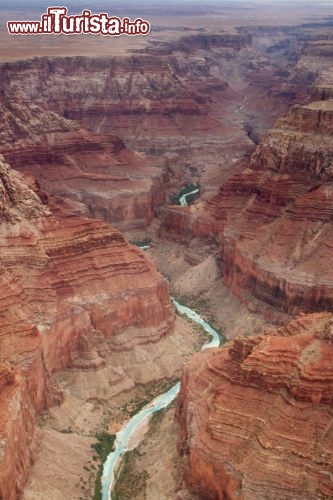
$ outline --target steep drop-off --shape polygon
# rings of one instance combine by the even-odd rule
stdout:
[[[96,369],[108,364],[108,354],[128,351],[140,344],[157,341],[172,331],[173,315],[166,284],[144,252],[127,244],[119,232],[105,223],[110,221],[123,230],[146,229],[165,196],[164,182],[169,174],[174,187],[200,176],[202,194],[221,192],[211,200],[182,209],[173,207],[167,210],[160,234],[181,239],[211,236],[221,242],[225,284],[251,308],[278,320],[301,310],[314,311],[333,308],[333,274],[328,260],[332,245],[332,107],[327,65],[331,53],[327,44],[315,43],[305,47],[296,33],[288,49],[288,39],[278,31],[275,45],[261,48],[266,31],[262,27],[255,41],[246,33],[232,36],[201,35],[182,39],[180,43],[151,47],[148,52],[123,58],[40,58],[1,65],[0,100],[2,123],[0,129],[0,152],[15,169],[37,177],[38,183],[11,170],[0,160],[1,262],[0,293],[0,420],[1,424],[0,499],[13,500],[21,494],[40,437],[35,425],[36,415],[63,397],[51,388],[50,375],[65,368]],[[262,133],[294,101],[301,102],[265,138],[241,169],[237,160],[257,144]],[[204,479],[208,473],[207,490],[223,495],[213,468],[199,457]],[[137,155],[127,150],[123,140],[143,152]],[[329,486],[320,478],[318,492],[329,491]],[[316,102],[304,106],[310,89]],[[146,154],[164,155],[165,165]],[[137,361],[150,356],[143,350],[137,353]],[[289,488],[298,494],[300,486],[291,482]],[[234,484],[231,479],[227,491],[233,496]],[[326,404],[325,396],[314,400]],[[104,222],[86,217],[101,217]]]
[[[144,154],[138,155],[128,150],[120,139],[113,134],[95,134],[82,128],[76,123],[38,106],[14,87],[9,86],[0,97],[0,109],[2,117],[2,125],[0,131],[0,152],[14,169],[33,175],[44,190],[55,195],[71,199],[70,207],[73,212],[92,217],[99,217],[116,225],[123,230],[145,229],[154,216],[154,211],[164,200],[165,171],[158,160],[153,161]]]
[[[285,117],[278,120],[275,126],[262,140],[250,158],[243,161],[243,168],[227,179],[220,188],[220,193],[214,198],[185,208],[171,207],[165,210],[160,234],[183,241],[195,237],[213,237],[220,242],[223,262],[224,283],[245,303],[252,309],[276,321],[285,321],[286,315],[292,315],[300,311],[313,312],[323,310],[333,310],[333,277],[330,259],[333,242],[332,210],[333,176],[333,100],[327,99],[293,106]],[[319,56],[317,64],[319,86],[312,90],[314,95],[329,98],[330,94],[323,90],[323,80],[328,74],[322,72],[323,61]],[[301,65],[310,64],[307,60],[302,60]]]
[[[204,499],[285,500],[313,500],[333,498],[333,442],[332,409],[333,387],[333,319],[330,313],[318,313],[313,315],[303,316],[278,330],[269,332],[266,336],[236,339],[223,348],[195,355],[184,371],[176,414],[181,426],[179,448],[186,461],[186,482],[194,492]]]
[[[1,64],[3,94],[8,102],[31,102],[45,110],[79,122],[82,126],[106,137],[110,134],[117,134],[130,149],[155,156],[155,163],[145,158],[145,165],[161,165],[157,159],[162,157],[173,186],[199,175],[206,192],[216,192],[216,187],[240,158],[293,102],[304,100],[305,89],[309,86],[309,71],[302,70],[302,78],[294,71],[296,62],[278,54],[273,59],[262,51],[254,35],[243,33],[236,34],[204,33],[179,38],[171,42],[152,41],[151,46],[143,51],[123,57],[86,57],[40,58]],[[89,162],[98,165],[101,161],[100,153],[96,158],[89,156],[84,163],[84,170],[93,179]],[[67,185],[67,181],[57,188],[72,197],[76,178]],[[161,181],[153,190],[153,209],[161,203],[161,197],[157,197],[157,188],[163,186]],[[82,156],[72,154],[71,163],[81,162]],[[47,170],[44,174],[45,183],[48,175],[56,188],[51,172]],[[24,168],[36,171],[35,162]],[[94,197],[101,187],[95,183]],[[83,191],[82,183],[81,179],[76,189]],[[130,169],[127,176],[132,179],[133,173]],[[107,216],[107,207],[104,212],[97,215]],[[56,146],[61,155],[59,139]],[[133,182],[130,187],[135,194],[135,186]],[[145,173],[153,178],[158,174]],[[97,137],[92,135],[90,143]],[[118,190],[114,182],[112,189]],[[261,29],[257,32],[260,40]],[[119,167],[114,174],[119,175]],[[68,170],[71,165],[65,162]],[[123,186],[118,182],[120,191]],[[65,143],[69,140],[63,136]]]
[[[156,341],[170,333],[173,326],[173,311],[166,282],[157,272],[154,265],[141,250],[127,243],[118,231],[102,221],[68,215],[63,211],[54,216],[38,196],[34,183],[8,167],[1,158],[0,165],[1,265],[0,288],[0,364],[1,368],[0,399],[1,444],[0,467],[0,499],[14,500],[18,497],[27,478],[38,441],[38,432],[35,427],[36,414],[53,403],[61,401],[61,395],[51,389],[50,374],[65,368],[91,369],[106,365],[109,352],[130,349],[137,345]]]

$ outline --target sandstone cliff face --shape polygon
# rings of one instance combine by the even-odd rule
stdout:
[[[305,106],[294,106],[285,118],[279,120],[276,126],[267,135],[252,157],[252,166],[262,169],[266,168],[280,172],[293,173],[303,173],[310,179],[315,176],[328,181],[332,180],[332,158],[333,154],[332,143],[333,117],[333,100],[311,102]]]
[[[314,500],[331,498],[333,494],[333,436],[331,411],[333,394],[333,339],[332,334],[333,316],[327,313],[320,313],[296,319],[287,326],[260,337],[236,339],[220,349],[211,350],[195,355],[184,371],[176,412],[177,418],[181,425],[180,451],[186,458],[187,467],[185,479],[190,488],[202,498],[258,500],[269,499],[301,499]]]
[[[15,169],[31,174],[38,179],[40,186],[49,193],[66,197],[74,201],[72,207],[75,212],[94,217],[100,217],[126,230],[147,228],[153,217],[155,209],[164,201],[164,184],[166,175],[160,161],[153,161],[144,155],[140,156],[129,151],[121,140],[113,134],[95,134],[79,127],[77,123],[66,119],[33,103],[27,93],[10,86],[0,97],[0,108],[3,122],[0,132],[0,152]]]
[[[184,168],[195,170],[205,162],[206,151],[211,150],[211,140],[221,136],[223,124],[207,112],[207,98],[213,91],[217,96],[234,97],[226,82],[207,73],[207,65],[199,60],[188,61],[181,55],[170,62],[167,55],[140,54],[136,56],[99,58],[70,58],[40,59],[2,65],[4,93],[10,101],[18,96],[24,101],[32,102],[47,111],[52,111],[70,119],[79,121],[80,125],[106,137],[116,134],[131,148],[144,154],[131,159],[122,153],[110,156],[110,151],[105,152],[105,142],[101,152],[87,158],[85,171],[90,170],[90,178],[94,179],[94,170],[90,166],[100,164],[104,175],[111,174],[118,178],[118,182],[109,182],[109,191],[114,194],[109,201],[105,191],[98,196],[102,184],[96,182],[91,193],[83,194],[91,212],[93,205],[99,208],[98,213],[92,214],[114,221],[120,229],[144,229],[150,223],[155,210],[164,200],[165,165],[170,168],[169,172],[178,177]],[[241,125],[231,125],[231,141],[242,153],[250,143]],[[53,190],[73,197],[73,184],[77,183],[78,201],[83,190],[77,174],[69,187],[52,184]],[[82,156],[72,152],[65,165],[71,174],[72,163],[78,163],[80,172]],[[37,149],[34,164],[24,167],[34,173],[37,154]],[[90,132],[89,143],[93,137],[98,145],[101,139]],[[238,96],[232,104],[233,108],[237,106]],[[155,155],[153,162],[147,155]],[[83,142],[72,137],[72,142]],[[166,155],[162,164],[160,158]],[[134,214],[126,214],[130,209]],[[69,139],[63,136],[60,141]],[[55,146],[59,149],[59,141]]]
[[[292,314],[299,310],[308,311],[331,310],[333,306],[333,280],[329,258],[332,235],[331,203],[333,150],[330,101],[320,101],[304,107],[293,108],[287,117],[281,120],[262,142],[252,157],[251,167],[222,187],[219,216],[222,230],[222,244],[224,248],[225,281],[235,293],[249,300],[248,293],[271,306]],[[238,211],[238,220],[231,221],[229,209]]]
[[[260,312],[271,320],[282,322],[299,311],[314,312],[324,310],[333,310],[333,276],[330,261],[331,250],[333,242],[331,201],[333,165],[333,105],[329,94],[323,80],[326,74],[320,58],[318,64],[319,84],[313,94],[326,98],[303,105],[294,105],[285,117],[278,120],[274,128],[265,136],[249,159],[245,159],[242,166],[224,182],[217,196],[189,207],[171,207],[165,210],[160,235],[168,235],[183,241],[192,237],[214,237],[220,242],[223,261],[223,281],[252,310]],[[307,59],[302,59],[302,65],[310,64]]]
[[[327,85],[322,84],[324,85],[317,85],[314,90],[313,96],[313,100],[317,101],[320,100],[332,100],[333,98],[333,85],[325,84]]]
[[[54,216],[32,188],[34,183],[8,167],[1,158],[0,163],[1,268],[0,277],[0,427],[0,499],[13,500],[18,497],[27,478],[38,441],[38,433],[35,428],[36,414],[62,398],[51,390],[50,374],[68,367],[95,368],[105,364],[109,351],[130,349],[136,345],[156,341],[170,332],[173,326],[173,309],[169,298],[167,284],[141,250],[127,243],[119,232],[104,222],[59,212]]]
[[[2,89],[7,101],[33,102],[37,106],[67,118],[79,121],[81,125],[97,134],[117,134],[129,148],[155,157],[154,163],[144,156],[144,166],[161,165],[156,159],[162,156],[174,185],[190,181],[195,176],[202,176],[206,190],[216,192],[217,178],[221,181],[234,162],[244,154],[287,108],[290,103],[304,101],[304,87],[310,86],[303,73],[302,84],[293,82],[292,68],[277,56],[272,64],[269,56],[253,47],[250,34],[204,34],[183,37],[170,43],[153,43],[145,51],[124,57],[98,57],[36,58],[32,60],[1,64]],[[153,206],[150,210],[140,183],[133,211],[151,213],[163,200],[163,172],[148,173],[152,184],[144,189],[153,199]],[[111,191],[117,193],[118,187],[121,193],[114,202],[113,221],[121,195],[123,200],[120,211],[128,202],[119,183],[110,185]],[[101,196],[94,203],[100,207],[98,216],[107,216],[108,209]],[[89,163],[105,165],[105,156],[89,157]],[[132,179],[133,171],[125,169],[121,161],[125,177]],[[68,160],[78,163],[77,155],[72,151]],[[53,189],[59,193],[64,186],[58,186],[53,182]],[[93,194],[95,199],[101,186],[96,184]],[[128,229],[139,228],[135,219]],[[73,198],[72,185],[66,191]],[[119,170],[115,164],[115,175],[119,177]],[[132,192],[137,187],[133,179]],[[93,204],[89,196],[89,211]],[[34,170],[34,164],[25,168]],[[79,182],[77,190],[83,191]],[[121,218],[116,213],[118,225]],[[63,136],[61,142],[69,140]]]

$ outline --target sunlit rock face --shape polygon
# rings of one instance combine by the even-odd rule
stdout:
[[[220,241],[223,260],[224,283],[251,308],[275,320],[285,320],[285,314],[291,315],[300,311],[312,312],[333,309],[333,276],[330,258],[333,241],[332,221],[333,165],[333,102],[328,99],[295,106],[269,131],[257,147],[250,159],[243,162],[243,167],[223,184],[218,195],[211,199],[186,208],[172,207],[166,209],[160,232],[162,236],[172,235],[176,239],[185,240],[192,237],[212,237]]]
[[[225,347],[196,354],[184,370],[176,413],[181,429],[179,444],[180,453],[185,457],[186,468],[185,477],[187,484],[200,498],[257,500],[262,499],[322,499],[331,498],[333,494],[333,437],[331,412],[333,393],[333,316],[328,313],[317,313],[300,317],[284,327],[259,337],[239,338],[229,343]]]
[[[332,42],[329,28],[324,26],[303,29],[274,27],[249,28],[244,30],[252,35],[253,43],[260,45],[276,38],[276,43],[266,47],[266,53],[284,53],[286,63],[284,83],[269,81],[270,96],[295,90],[299,97],[306,94],[306,103],[293,105],[262,138],[254,151],[229,170],[229,176],[223,180],[218,194],[187,207],[170,206],[164,210],[160,233],[162,237],[175,239],[186,242],[192,238],[211,238],[220,243],[222,260],[223,281],[248,307],[274,321],[283,322],[299,311],[313,312],[333,309],[333,277],[330,259],[333,237],[332,227],[333,157],[332,51]],[[249,93],[250,84],[243,93]],[[287,66],[293,59],[296,64]],[[288,44],[284,37],[288,33]]]
[[[250,306],[272,317],[275,309],[290,314],[300,311],[318,311],[333,308],[333,276],[330,261],[331,249],[333,244],[332,215],[333,144],[332,133],[333,106],[331,101],[317,101],[305,106],[294,106],[265,137],[258,146],[245,169],[230,177],[221,188],[219,195],[209,201],[184,208],[174,207],[166,210],[161,230],[161,235],[173,234],[175,238],[203,237],[212,236],[218,237],[221,243],[224,273],[224,281],[234,293]]]
[[[37,194],[38,188],[32,180],[9,168],[1,157],[0,164],[0,221],[1,243],[0,304],[0,420],[1,424],[0,459],[0,498],[14,500],[19,496],[27,479],[40,437],[35,425],[36,416],[40,411],[61,400],[61,395],[51,389],[50,374],[65,368],[93,369],[106,365],[108,353],[114,350],[130,349],[139,344],[155,342],[172,331],[173,323],[173,311],[166,282],[158,273],[154,265],[141,250],[127,243],[118,231],[105,222],[66,214],[65,210],[54,215]]]
[[[151,222],[156,208],[165,200],[165,190],[166,170],[158,159],[153,160],[144,154],[136,154],[127,149],[123,141],[113,133],[95,133],[60,115],[59,103],[55,106],[56,112],[51,111],[52,106],[43,105],[35,94],[42,95],[39,89],[46,77],[44,73],[45,60],[33,60],[33,63],[20,62],[1,69],[10,81],[0,83],[3,88],[0,94],[0,108],[2,119],[2,126],[0,132],[0,151],[13,168],[32,175],[37,179],[41,187],[49,193],[72,200],[71,208],[73,212],[92,217],[102,218],[123,230],[145,229]],[[58,63],[58,72],[62,71],[61,58]],[[30,88],[33,82],[38,88],[33,92]],[[32,81],[28,82],[25,78],[26,73]],[[31,66],[37,66],[33,72]],[[36,83],[37,75],[40,81]]]
[[[39,58],[0,65],[0,151],[14,170],[0,160],[0,432],[0,499],[13,500],[20,496],[40,439],[35,423],[39,412],[62,399],[51,387],[50,374],[66,368],[93,369],[106,365],[109,352],[130,350],[137,345],[155,342],[172,331],[174,317],[166,283],[142,251],[128,244],[110,223],[123,230],[146,229],[158,208],[165,201],[165,181],[176,186],[200,176],[203,201],[191,207],[166,209],[160,235],[182,240],[192,237],[215,238],[221,243],[225,284],[251,308],[276,320],[301,311],[332,309],[332,272],[330,261],[332,242],[332,120],[329,42],[303,48],[296,37],[283,55],[279,40],[271,54],[253,46],[253,36],[258,36],[257,46],[268,30],[262,27],[251,33],[215,36],[197,35],[126,58]],[[256,499],[268,489],[266,478],[271,476],[272,492],[293,492],[293,499],[299,496],[301,479],[310,495],[332,496],[329,479],[330,431],[326,409],[331,385],[328,364],[330,337],[325,314],[294,323],[294,338],[282,332],[264,338],[242,339],[225,349],[193,359],[194,379],[211,404],[206,413],[200,407],[197,420],[191,420],[196,388],[189,383],[192,364],[184,376],[182,398],[178,412],[184,434],[180,447],[190,451],[188,482],[196,491],[220,498],[244,492]],[[216,390],[232,380],[230,415],[239,431],[230,433],[232,446],[220,441],[228,421]],[[244,427],[257,437],[261,454],[249,451],[250,461],[231,454],[246,441],[240,429]],[[202,425],[209,439],[209,454],[188,439],[194,425],[193,436],[200,441]],[[253,154],[263,132],[293,103],[298,103],[262,140]],[[282,447],[292,474],[291,478],[275,457],[278,445]],[[251,468],[264,463],[264,476],[257,476],[240,463],[243,459]],[[272,434],[266,433],[265,416],[271,406],[278,408],[267,424]],[[283,425],[295,422],[296,443]],[[315,430],[315,420],[328,443],[325,449]],[[231,452],[229,462],[224,462],[223,449]],[[297,468],[302,465],[309,474],[304,478]],[[318,322],[319,334],[310,327],[314,320]],[[249,406],[247,415],[241,412],[245,400]],[[307,418],[298,422],[294,410]],[[314,103],[307,103],[310,89]],[[301,465],[291,462],[293,453]],[[280,28],[272,36],[281,37]]]
[[[18,117],[11,138],[17,143],[19,130],[27,142],[29,135],[28,128],[35,123],[33,134],[27,144],[18,143],[9,148],[17,151],[10,154],[7,147],[3,152],[14,167],[35,174],[45,189],[54,193],[68,196],[82,205],[75,205],[89,215],[106,218],[126,230],[145,228],[150,223],[155,209],[164,202],[164,184],[167,176],[174,186],[201,175],[206,190],[216,192],[217,184],[243,155],[287,108],[290,103],[305,99],[300,84],[290,84],[293,79],[292,67],[286,79],[281,69],[286,63],[278,57],[273,65],[269,56],[253,47],[251,34],[201,34],[182,37],[169,43],[155,44],[141,52],[123,57],[54,57],[12,62],[0,65],[3,107]],[[64,119],[74,120],[90,133],[71,129],[73,123]],[[30,149],[25,162],[22,158],[22,147]],[[131,155],[124,147],[140,152],[140,155]],[[34,119],[24,124],[24,115],[30,116]],[[33,110],[22,112],[23,108],[33,105]],[[57,126],[54,122],[51,112],[57,114]],[[37,126],[37,120],[42,120],[42,126]]]

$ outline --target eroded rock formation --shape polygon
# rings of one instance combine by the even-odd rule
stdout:
[[[207,201],[183,208],[175,207],[166,208],[160,234],[182,240],[194,237],[215,237],[221,244],[223,264],[224,283],[245,303],[252,309],[275,321],[285,321],[287,317],[301,311],[313,312],[324,310],[333,310],[333,277],[330,259],[333,242],[332,212],[333,148],[333,103],[327,90],[331,87],[323,82],[328,78],[327,69],[320,56],[310,62],[306,51],[299,63],[302,67],[317,67],[317,80],[314,95],[325,98],[302,105],[294,105],[284,118],[279,119],[274,128],[267,133],[250,158],[245,158],[241,167],[223,183],[217,196]]]
[[[34,457],[38,436],[35,426],[36,414],[62,398],[51,389],[50,374],[68,367],[95,368],[105,365],[110,350],[129,349],[136,345],[156,341],[171,332],[173,324],[173,311],[166,282],[157,272],[154,265],[141,250],[127,243],[118,231],[104,222],[67,214],[64,210],[53,215],[37,194],[34,182],[9,168],[0,158],[0,222],[1,240],[0,317],[0,498],[14,500],[20,495]]]
[[[53,158],[53,171],[57,167],[68,179],[70,168],[74,169],[72,181],[57,182],[48,169],[41,175],[38,157],[43,151],[34,151],[34,162],[27,164],[24,168],[41,177],[44,183],[50,177],[47,188],[73,198],[73,186],[82,193],[83,202],[88,204],[92,215],[112,218],[122,228],[117,204],[126,205],[129,201],[123,191],[130,189],[134,193],[138,192],[135,211],[151,214],[163,200],[163,183],[165,170],[161,169],[161,156],[174,186],[185,183],[195,176],[202,176],[205,190],[216,192],[216,187],[239,159],[293,102],[303,102],[305,90],[309,85],[308,72],[303,70],[296,83],[294,72],[295,61],[287,61],[277,53],[272,64],[270,55],[264,53],[257,42],[253,47],[251,35],[247,33],[201,33],[162,43],[154,42],[143,51],[124,57],[71,57],[39,58],[2,64],[0,85],[7,103],[19,102],[19,107],[31,102],[43,110],[75,120],[98,135],[103,134],[100,140],[92,133],[89,138],[90,155],[83,147],[82,135],[44,135],[37,141],[58,152]],[[128,147],[154,157],[154,161],[145,156],[134,161],[105,147],[111,135],[117,134]],[[97,173],[112,174],[119,178],[118,183],[109,181],[109,191],[113,194],[115,209],[108,208],[101,186],[94,178],[95,171],[91,165],[98,166]],[[130,166],[141,163],[146,183],[150,179],[150,185],[142,187],[143,174],[137,183]],[[84,172],[94,182],[93,193],[87,193],[87,187],[80,178],[82,159]],[[141,221],[141,228],[136,219],[128,229],[142,229],[152,219]],[[92,204],[101,206],[98,214],[92,212]],[[144,194],[153,198],[151,210]],[[61,142],[67,146],[61,154]],[[123,173],[123,184],[120,180],[120,169]],[[153,166],[160,167],[159,171],[154,171]],[[93,145],[96,141],[101,149]],[[110,153],[117,157],[110,159]]]
[[[21,494],[39,438],[35,423],[37,413],[62,399],[51,387],[50,374],[65,368],[100,368],[106,363],[109,351],[120,351],[157,340],[172,331],[173,315],[166,284],[144,252],[127,244],[119,232],[104,222],[86,218],[99,217],[126,230],[146,228],[165,196],[164,185],[168,171],[176,186],[189,177],[201,177],[203,195],[221,190],[213,199],[183,208],[170,207],[166,212],[161,234],[181,238],[209,235],[221,242],[225,284],[251,308],[281,321],[300,310],[313,311],[333,308],[333,277],[329,259],[333,245],[332,220],[332,128],[331,81],[327,79],[331,50],[329,38],[324,42],[305,33],[302,38],[291,28],[261,28],[254,46],[251,33],[191,36],[163,46],[153,44],[147,52],[123,58],[40,58],[1,65],[0,100],[1,112],[0,151],[16,170],[35,176],[39,182],[12,171],[0,160],[1,273],[0,284],[0,498],[14,500]],[[212,386],[196,357],[192,364],[203,374],[198,384],[215,412],[206,431],[212,451],[220,439],[220,393],[214,394],[221,380],[229,380],[236,402],[243,401],[245,385],[255,400],[246,416],[233,407],[232,425],[252,430],[250,436],[231,434],[230,461],[225,465],[219,449],[212,457],[190,441],[192,420],[201,429],[201,415],[210,417],[210,408],[197,406],[190,368],[185,374],[179,412],[183,427],[182,449],[190,452],[189,482],[197,492],[209,491],[213,497],[234,496],[240,491],[255,495],[267,491],[266,472],[256,480],[254,472],[260,462],[276,467],[272,491],[298,498],[302,480],[311,495],[330,494],[329,446],[325,450],[320,439],[323,434],[331,440],[327,414],[329,395],[321,385],[323,378],[329,391],[331,382],[324,346],[331,344],[329,316],[313,316],[322,329],[314,334],[299,320],[299,333],[292,340],[281,330],[277,335],[236,341],[225,350],[201,355],[213,369]],[[295,443],[284,429],[281,414],[296,421],[301,408],[311,421],[317,418],[323,432],[319,437],[305,421],[310,438],[305,444],[303,432]],[[280,440],[294,474],[281,491],[282,465],[274,458],[275,438]],[[295,102],[301,103],[291,109],[242,164],[238,162],[245,152],[252,152],[261,135],[287,107]],[[242,452],[233,460],[234,448],[243,450],[255,435],[261,453],[244,462]],[[255,411],[265,411],[273,403],[278,409],[267,425]],[[304,366],[317,373],[319,380],[301,377]],[[298,470],[302,468],[316,479],[312,487]],[[299,461],[296,465],[288,454],[291,441]],[[167,169],[160,161],[146,154],[164,155]],[[265,49],[267,31],[276,41]],[[143,152],[135,154],[126,149],[125,142]],[[188,402],[200,410],[194,420]],[[315,102],[304,105],[311,91]],[[266,438],[272,428],[278,437]],[[319,445],[309,457],[318,438]]]
[[[314,500],[331,498],[333,494],[333,428],[332,424],[333,382],[333,316],[327,313],[319,313],[297,318],[287,326],[259,337],[239,338],[229,343],[225,347],[204,352],[194,356],[184,371],[176,414],[181,426],[179,449],[186,459],[186,480],[191,489],[202,498],[234,500],[241,497],[245,500],[301,499]]]
[[[42,108],[34,103],[24,94],[15,87],[0,96],[0,108],[2,119],[2,126],[0,132],[0,152],[14,169],[33,175],[37,179],[41,187],[49,193],[70,199],[74,202],[71,207],[73,212],[92,217],[100,217],[124,230],[143,229],[147,227],[153,218],[155,209],[165,200],[164,184],[167,174],[158,160],[152,161],[148,156],[136,154],[128,150],[120,139],[113,134],[96,134],[82,128],[76,123],[48,110]]]

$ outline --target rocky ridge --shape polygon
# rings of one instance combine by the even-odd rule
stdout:
[[[3,232],[4,305],[20,297],[7,318],[3,341],[4,365],[1,372],[4,406],[2,417],[8,438],[3,447],[3,463],[0,495],[11,500],[22,491],[39,437],[34,425],[36,413],[62,398],[50,386],[50,374],[70,366],[82,370],[104,367],[110,351],[121,353],[164,336],[172,329],[173,316],[165,283],[141,251],[128,245],[117,231],[101,221],[89,220],[83,216],[98,216],[127,230],[145,228],[151,221],[157,207],[163,202],[166,173],[160,162],[129,152],[115,130],[130,144],[146,152],[164,154],[173,145],[166,158],[169,175],[177,180],[200,176],[206,187],[205,198],[222,184],[218,196],[184,209],[173,207],[166,211],[161,234],[181,239],[211,236],[221,242],[225,282],[249,307],[279,322],[300,310],[313,311],[332,308],[332,279],[328,261],[331,244],[331,211],[330,207],[332,150],[331,131],[332,122],[330,101],[330,83],[326,83],[328,50],[316,48],[286,54],[289,63],[280,65],[280,42],[268,53],[250,46],[252,37],[240,35],[232,38],[197,36],[183,40],[183,53],[175,55],[173,46],[128,58],[69,58],[39,59],[3,65],[0,98],[4,120],[0,133],[2,154],[18,170],[37,176],[38,183],[13,173],[1,163]],[[200,458],[202,481],[214,495],[231,495],[240,488],[232,479],[220,486],[211,465]],[[261,142],[254,154],[240,165],[237,161],[257,143],[262,132],[291,102],[304,102],[294,107]],[[15,428],[5,411],[19,401]],[[18,429],[23,449],[17,447],[19,468],[12,460]],[[252,353],[252,341],[242,340],[235,346],[243,352]],[[47,198],[40,188],[56,195],[47,201],[57,214],[53,216],[43,203]],[[195,459],[189,472],[190,484],[197,481]],[[317,102],[304,104],[310,88]],[[330,491],[325,481],[321,479],[317,492]],[[207,151],[217,153],[209,156],[214,168],[207,167]],[[22,360],[16,348],[23,338]],[[256,375],[253,371],[243,384],[249,384]],[[254,128],[257,122],[264,124],[260,133]],[[260,487],[250,485],[248,490],[261,492]],[[189,157],[179,154],[191,149]],[[289,484],[298,493],[299,485]],[[12,325],[18,330],[13,336]]]
[[[291,103],[304,99],[304,89],[308,86],[309,74],[303,69],[299,83],[295,84],[294,61],[289,63],[277,56],[272,64],[270,59],[252,39],[251,34],[202,34],[180,37],[176,42],[154,43],[143,51],[124,57],[88,57],[40,58],[1,64],[3,94],[9,102],[20,100],[79,122],[82,126],[106,137],[117,134],[129,148],[144,153],[143,161],[146,167],[155,165],[160,168],[159,174],[150,170],[145,175],[151,177],[153,186],[144,189],[152,196],[152,208],[140,198],[135,211],[152,213],[163,201],[163,184],[167,170],[169,183],[174,186],[200,177],[207,193],[216,192],[216,186],[224,180],[237,161],[258,141],[261,135]],[[113,212],[102,200],[97,200],[102,207],[97,216],[115,218],[120,228],[124,229],[116,208]],[[70,186],[53,184],[48,186],[73,198],[73,180]],[[37,149],[34,163],[23,167],[39,177]],[[151,217],[140,225],[135,221],[128,229],[145,228]],[[105,155],[88,160],[104,165]],[[134,173],[121,163],[121,167],[131,180]],[[119,181],[110,186],[115,193],[122,187]],[[95,182],[94,199],[101,186]],[[70,160],[75,164],[78,160],[73,151]],[[61,148],[58,140],[56,146],[60,155]],[[43,182],[50,174],[46,170]],[[135,182],[130,188],[135,194]],[[120,175],[116,164],[115,175]],[[88,196],[89,211],[92,204]],[[152,155],[154,160],[149,159],[146,155]],[[79,182],[77,189],[83,190]],[[63,135],[61,140],[68,141]]]
[[[333,309],[333,279],[329,258],[332,245],[332,231],[331,202],[333,153],[332,130],[333,108],[329,92],[321,90],[330,88],[329,83],[324,84],[322,80],[328,76],[322,72],[322,58],[317,61],[317,87],[311,91],[317,97],[321,96],[328,99],[314,101],[304,105],[294,105],[263,138],[250,158],[245,158],[240,169],[223,183],[217,196],[189,207],[171,207],[165,210],[160,234],[183,241],[196,237],[214,237],[220,243],[223,265],[224,283],[252,310],[259,312],[274,321],[282,322],[299,311],[313,312]],[[306,58],[300,60],[299,64],[302,68],[309,63]]]
[[[332,406],[333,397],[332,372],[333,279],[331,262],[332,236],[332,207],[333,123],[331,53],[331,33],[324,33],[325,29],[306,26],[302,38],[294,39],[298,46],[296,54],[291,51],[291,39],[296,36],[294,28],[284,28],[290,40],[285,41],[280,28],[272,29],[277,43],[268,50],[284,52],[288,58],[297,57],[296,67],[310,76],[307,103],[294,105],[262,139],[253,153],[244,159],[242,167],[223,183],[217,196],[189,207],[171,207],[165,210],[160,233],[187,243],[193,238],[213,238],[220,244],[224,284],[250,309],[283,326],[255,336],[239,337],[222,348],[195,355],[184,370],[176,412],[176,417],[181,426],[179,448],[185,464],[184,478],[192,493],[200,498],[257,500],[272,499],[326,499],[332,497],[333,459]],[[262,28],[265,37],[272,28]],[[268,43],[263,36],[261,43]]]
[[[229,499],[325,499],[332,497],[333,453],[332,415],[333,379],[332,364],[333,354],[332,331],[333,319],[330,313],[319,313],[300,317],[284,327],[261,336],[235,339],[224,347],[195,355],[184,370],[176,413],[182,429],[178,448],[186,460],[187,466],[185,478],[188,485],[200,498]]]
[[[141,250],[127,243],[118,231],[104,222],[66,214],[53,215],[34,190],[34,183],[8,167],[2,158],[0,162],[1,266],[0,305],[1,315],[0,356],[1,376],[0,407],[1,437],[0,498],[15,500],[22,492],[39,440],[39,433],[35,426],[36,416],[40,411],[61,400],[61,394],[51,388],[50,375],[65,368],[94,369],[106,365],[110,351],[125,351],[141,344],[157,341],[171,332],[173,327],[173,309],[169,297],[167,284]]]
[[[0,134],[0,152],[11,166],[16,169],[34,176],[42,189],[51,194],[72,200],[68,205],[74,213],[92,217],[100,217],[119,226],[122,230],[142,229],[147,227],[153,218],[155,209],[164,201],[164,183],[167,175],[160,161],[153,161],[145,155],[138,155],[128,150],[120,139],[113,134],[96,134],[81,127],[75,122],[67,119],[52,111],[44,109],[18,90],[9,88],[0,99],[0,107],[3,119]]]

